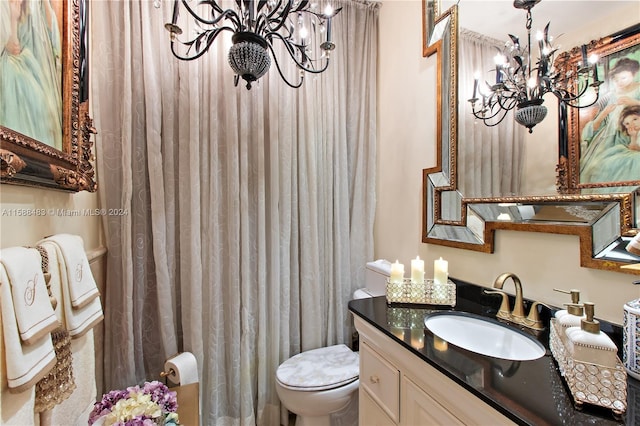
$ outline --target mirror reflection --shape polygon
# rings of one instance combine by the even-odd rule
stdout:
[[[548,112],[542,122],[535,127],[532,134],[516,122],[512,112],[496,127],[487,127],[473,116],[470,103],[466,100],[473,98],[474,79],[480,74],[480,81],[493,82],[496,78],[495,54],[511,41],[509,34],[516,36],[524,43],[526,39],[526,12],[515,8],[512,1],[485,1],[463,0],[459,2],[442,0],[442,11],[457,3],[459,11],[459,41],[458,80],[459,105],[458,126],[458,151],[459,187],[464,196],[483,197],[557,195],[556,168],[558,161],[559,140],[558,101],[552,94],[546,94],[543,100]],[[580,34],[584,29],[585,23],[590,22],[597,16],[614,16],[625,11],[629,6],[629,1],[600,1],[580,2],[543,0],[532,9],[532,34],[549,24],[549,33],[558,52],[568,51],[578,44],[590,42],[589,36],[582,41]],[[632,188],[628,187],[612,188],[612,192],[629,193]],[[537,53],[537,48],[533,47],[533,58]],[[487,13],[491,13],[492,19],[486,19]],[[640,81],[636,74],[635,80]]]
[[[531,134],[512,117],[506,117],[500,125],[489,127],[474,118],[468,99],[473,98],[474,82],[480,72],[485,80],[496,78],[494,58],[498,49],[504,48],[510,33],[526,39],[526,13],[513,7],[512,1],[485,1],[463,0],[459,2],[443,0],[436,9],[445,12],[457,6],[457,32],[455,26],[450,28],[457,40],[458,55],[453,57],[450,73],[442,75],[442,91],[449,89],[458,96],[459,102],[439,105],[455,122],[440,121],[448,137],[442,139],[442,160],[438,167],[425,170],[425,220],[423,242],[488,252],[493,252],[493,233],[495,229],[507,229],[580,235],[582,266],[618,270],[619,266],[593,260],[612,260],[618,262],[632,262],[640,260],[614,254],[638,227],[640,192],[636,186],[616,187],[607,195],[590,195],[586,192],[562,196],[558,190],[558,165],[561,152],[558,101],[552,94],[545,95],[544,103],[549,112]],[[592,40],[579,35],[586,22],[593,22],[594,17],[615,14],[629,7],[629,1],[602,1],[580,2],[544,0],[535,6],[533,28],[542,28],[550,22],[549,33],[555,37],[554,45],[562,52]],[[434,41],[442,36],[431,34]],[[491,13],[492,19],[486,19],[487,13]]]

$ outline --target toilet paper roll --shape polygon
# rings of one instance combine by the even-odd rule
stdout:
[[[196,358],[191,352],[183,352],[167,360],[164,365],[164,371],[171,382],[178,385],[186,385],[198,382],[198,372]]]

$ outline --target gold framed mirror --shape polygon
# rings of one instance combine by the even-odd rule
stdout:
[[[0,182],[57,189],[67,191],[96,191],[91,136],[95,131],[88,110],[88,21],[87,0],[47,0],[32,2],[24,1],[0,2],[1,14],[0,33],[3,49],[0,55],[0,73],[3,77],[0,90]]]
[[[488,167],[474,166],[465,159],[459,159],[467,141],[459,135],[466,130],[459,127],[458,117],[463,120],[462,106],[466,101],[459,83],[459,37],[458,19],[454,19],[454,25],[445,26],[452,48],[450,57],[438,56],[438,60],[450,61],[448,65],[438,64],[438,117],[437,166],[423,170],[423,213],[422,242],[490,253],[494,252],[494,234],[496,230],[508,230],[575,235],[579,237],[581,266],[585,267],[631,273],[640,273],[636,270],[619,269],[624,265],[640,261],[620,254],[620,247],[638,231],[638,209],[640,192],[636,187],[628,191],[606,194],[560,193],[555,185],[559,180],[556,173],[546,177],[553,179],[553,189],[547,192],[532,192],[526,195],[500,187],[487,194],[470,188],[469,179],[460,176],[470,170],[489,169],[488,174],[501,169],[505,162],[498,160]],[[456,10],[455,16],[465,13],[464,5],[455,5],[434,19],[434,31],[443,15],[448,15],[450,10]],[[436,41],[442,37],[432,34],[427,43],[425,54],[437,51]],[[560,148],[557,140],[552,152],[558,153]],[[512,7],[503,2],[501,7]],[[431,10],[424,4],[423,11]],[[558,154],[553,160],[557,166]],[[439,6],[430,9],[439,11]],[[429,34],[425,28],[422,34]],[[430,22],[426,17],[422,22]],[[449,93],[448,98],[441,93]]]

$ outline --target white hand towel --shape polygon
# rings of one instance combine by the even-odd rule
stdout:
[[[66,275],[71,305],[75,308],[82,308],[100,295],[96,283],[91,273],[82,238],[80,236],[68,234],[58,234],[47,238],[38,243],[39,245],[45,241],[53,242],[58,245],[64,261]]]
[[[20,334],[18,328],[9,278],[4,267],[0,263],[0,307],[2,319],[7,385],[12,392],[23,392],[43,378],[56,363],[56,357],[50,334],[44,336],[29,345],[21,344]]]
[[[71,300],[72,298],[70,288],[74,283],[68,279],[68,268],[66,265],[65,259],[60,247],[55,241],[43,240],[38,244],[47,252],[49,264],[49,273],[51,274],[50,283],[52,289],[60,289],[63,297],[58,297],[58,304],[57,311],[62,313],[63,323],[72,338],[75,339],[80,337],[100,322],[103,318],[103,313],[100,298],[96,297],[87,304],[79,308],[74,308]],[[90,268],[86,268],[86,273],[91,274]]]
[[[43,273],[41,267],[41,256],[35,248],[15,247],[0,250],[0,262],[3,266],[8,279],[6,283],[11,289],[14,311],[20,337],[23,343],[32,344],[58,327],[58,321],[50,301]]]

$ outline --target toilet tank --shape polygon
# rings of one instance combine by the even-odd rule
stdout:
[[[384,296],[386,293],[386,288],[387,280],[390,276],[391,264],[388,260],[382,259],[366,263],[365,280],[365,285],[369,293],[373,296]]]

